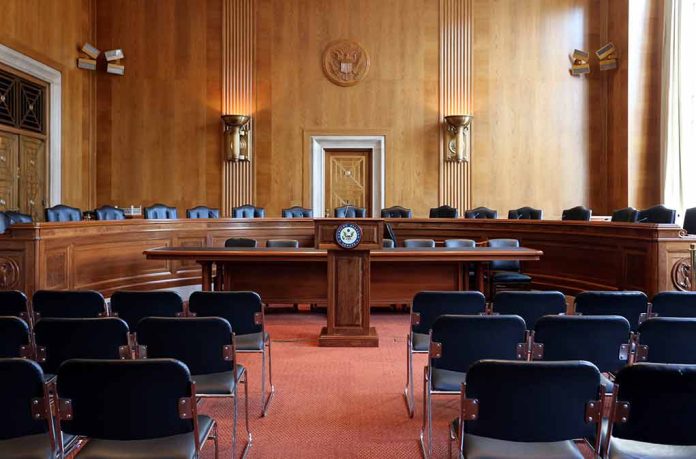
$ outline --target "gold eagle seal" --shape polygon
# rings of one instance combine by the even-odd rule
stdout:
[[[329,43],[325,49],[322,58],[323,70],[327,78],[333,83],[340,86],[352,86],[364,79],[368,72],[370,65],[370,59],[368,53],[361,45],[354,41],[343,39]]]

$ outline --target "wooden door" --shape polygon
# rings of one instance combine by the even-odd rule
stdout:
[[[18,150],[19,135],[8,133],[0,131],[0,211],[13,210],[18,208],[18,190],[17,173]]]
[[[367,216],[371,216],[372,194],[372,171],[371,150],[327,150],[325,165],[325,207],[328,215],[333,217],[333,209],[346,205],[351,205],[367,209]]]
[[[46,160],[45,141],[41,139],[24,136],[20,136],[19,161],[19,207],[22,212],[32,215],[35,221],[41,219],[43,209],[46,205]]]

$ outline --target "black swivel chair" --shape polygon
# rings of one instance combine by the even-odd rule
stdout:
[[[247,218],[251,219],[256,218],[265,218],[265,209],[260,207],[256,207],[250,204],[246,204],[241,206],[233,208],[232,211],[232,218]]]
[[[35,292],[32,299],[33,319],[35,322],[42,318],[94,318],[106,316],[106,304],[104,298],[100,292],[88,290],[80,291],[64,291],[40,290]]]
[[[588,209],[583,206],[577,206],[572,208],[564,210],[562,214],[562,221],[590,221],[592,214],[592,210]]]
[[[399,206],[392,206],[392,207],[381,209],[381,218],[412,218],[413,214],[411,209],[409,209]]]
[[[211,208],[204,206],[198,206],[186,210],[186,214],[187,218],[192,219],[215,219],[220,218],[220,210],[216,208]]]
[[[431,208],[429,212],[429,218],[458,218],[459,214],[458,209],[455,208],[448,205],[443,205],[436,208]]]
[[[232,248],[255,248],[259,245],[255,239],[243,238],[230,238],[225,241],[225,247]]]
[[[125,220],[125,213],[123,209],[117,208],[112,206],[104,205],[94,210],[93,212],[95,220],[103,221],[106,220]]]
[[[128,325],[130,330],[135,331],[139,321],[146,317],[180,317],[184,315],[184,307],[182,298],[176,293],[171,291],[117,291],[112,295],[110,305],[111,314],[124,320]]]
[[[498,214],[497,210],[493,210],[486,207],[477,207],[477,208],[465,211],[464,217],[468,219],[497,219]]]
[[[435,248],[436,244],[434,240],[430,239],[405,239],[404,242],[404,247],[409,248]]]
[[[9,219],[10,225],[20,223],[32,223],[34,218],[30,215],[21,213],[17,211],[6,211],[5,214]]]
[[[513,289],[521,289],[519,288],[529,289],[532,279],[529,275],[521,273],[521,263],[517,260],[497,260],[489,262],[490,273],[489,280],[491,296],[495,296],[498,289],[502,288]],[[492,248],[516,248],[520,246],[518,240],[514,239],[492,239],[488,241],[488,246]]]
[[[143,217],[146,219],[178,219],[177,211],[176,207],[171,207],[164,204],[159,203],[148,207],[145,207],[143,211]]]
[[[653,297],[651,311],[651,316],[658,317],[679,317],[696,318],[696,292],[686,292],[670,291],[659,293]]]
[[[676,220],[677,210],[667,208],[661,204],[647,209],[638,211],[636,219],[639,223],[668,224],[674,224]]]
[[[349,205],[345,206],[334,208],[334,218],[363,218],[367,217],[367,210],[364,208],[357,207]]]
[[[696,235],[696,208],[691,208],[686,210],[684,220],[683,227],[686,232],[691,235]]]
[[[273,248],[299,248],[299,240],[279,239],[270,239],[266,241],[266,247]]]
[[[647,297],[644,293],[637,291],[590,291],[578,294],[575,299],[575,313],[583,315],[619,315],[626,318],[629,322],[631,326],[631,331],[637,331],[642,316],[643,318],[648,312],[648,301]]]
[[[23,320],[17,317],[9,316],[0,316],[0,359],[9,358],[34,358],[33,348],[31,342],[30,330],[28,324]]]
[[[501,292],[495,295],[492,305],[492,312],[504,315],[518,315],[524,319],[528,330],[533,330],[537,321],[542,317],[548,315],[561,315],[566,313],[567,306],[565,297],[561,292],[555,291],[538,291],[534,292],[516,291],[518,292],[509,291],[507,292]]]
[[[613,222],[618,222],[633,223],[637,222],[638,211],[632,207],[627,207],[627,208],[616,210],[613,212],[611,220]]]
[[[639,327],[636,341],[635,362],[646,362],[672,364],[696,364],[696,319],[690,318],[656,317],[645,321]]]
[[[169,359],[135,360],[101,360],[77,359],[66,362],[60,369],[57,380],[57,393],[60,410],[59,422],[61,433],[84,437],[89,440],[79,451],[78,457],[105,458],[132,458],[168,459],[179,458],[192,459],[200,457],[203,444],[209,439],[214,439],[216,458],[218,453],[217,426],[212,418],[197,413],[197,397],[196,386],[186,365],[181,362]]]
[[[45,209],[45,218],[47,222],[57,222],[78,221],[82,221],[82,212],[80,209],[64,205],[56,205],[56,206]]]
[[[9,290],[5,291],[0,291],[0,316],[13,316],[21,318],[30,324],[30,317],[27,297],[23,292],[15,290]]]
[[[510,210],[508,213],[508,219],[527,220],[543,220],[543,210],[533,208],[528,206],[517,209]]]
[[[300,206],[293,206],[293,207],[282,209],[282,218],[313,218],[313,209],[304,208]]]

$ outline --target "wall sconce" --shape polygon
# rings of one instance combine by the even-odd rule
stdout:
[[[569,71],[572,76],[579,76],[585,74],[589,74],[591,71],[589,61],[590,56],[588,52],[581,50],[575,49],[572,54],[568,55],[571,63],[571,67]]]
[[[469,162],[469,153],[467,144],[469,128],[470,124],[473,119],[473,115],[451,115],[445,117],[447,128],[446,144],[447,148],[446,155],[446,160],[460,162],[464,161]]]
[[[618,60],[616,54],[616,50],[615,46],[611,41],[605,45],[595,52],[600,62],[600,71],[605,71],[615,69],[618,67]]]
[[[250,161],[248,135],[250,117],[243,115],[222,115],[225,151],[225,157],[226,161],[231,161],[235,162],[242,161]]]

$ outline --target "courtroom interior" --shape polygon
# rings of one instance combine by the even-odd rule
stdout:
[[[0,459],[377,458],[548,459],[696,459],[696,207],[696,0],[1,0],[0,5],[0,408]]]

